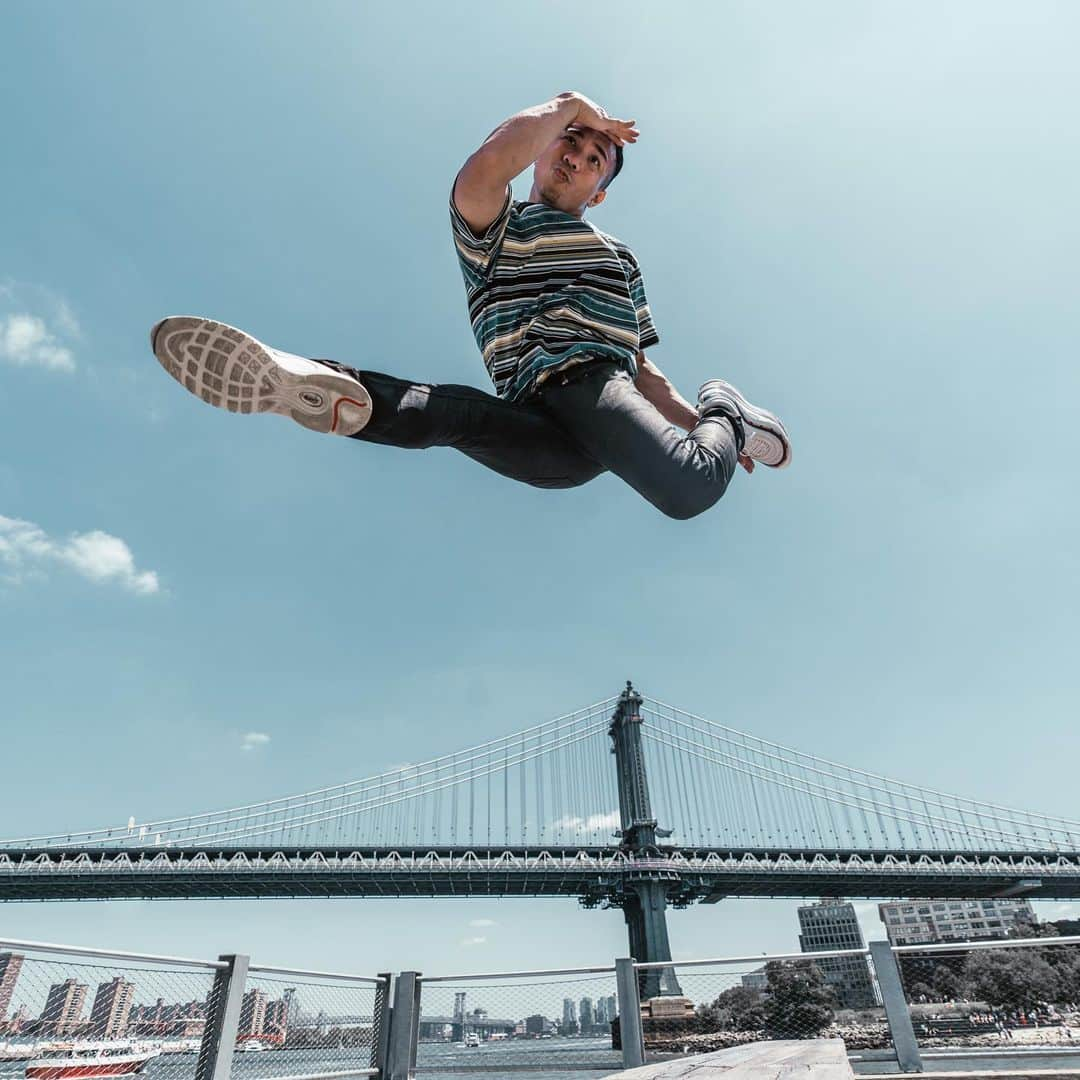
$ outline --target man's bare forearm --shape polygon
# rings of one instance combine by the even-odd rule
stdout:
[[[580,100],[575,92],[565,92],[546,102],[525,109],[508,118],[495,129],[472,156],[469,161],[482,159],[494,183],[506,185],[534,162],[554,139],[577,118]]]
[[[669,423],[688,431],[698,424],[699,416],[697,411],[676,389],[666,377],[643,353],[639,353],[636,385],[642,394]]]

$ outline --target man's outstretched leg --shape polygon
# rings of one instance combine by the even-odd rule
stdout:
[[[409,449],[443,446],[454,448],[502,475],[538,487],[563,488],[581,485],[603,472],[605,467],[583,449],[539,404],[511,404],[472,387],[418,384],[376,372],[361,371],[333,361],[308,359],[271,348],[243,331],[215,321],[186,316],[164,319],[151,330],[151,345],[162,366],[187,389],[210,404],[240,413],[272,412],[289,417],[311,430]]]
[[[151,329],[151,347],[160,363],[176,380],[207,403],[238,413],[270,412],[288,416],[307,428],[322,433],[353,435],[363,429],[371,418],[371,395],[356,379],[310,360],[270,348],[240,330],[212,320],[183,316],[163,319]]]
[[[699,395],[698,412],[701,420],[687,436],[678,432],[639,391],[630,375],[610,363],[597,363],[576,377],[552,380],[542,387],[538,397],[581,446],[668,516],[685,520],[710,508],[724,495],[742,452],[772,467],[785,466],[790,458],[790,446],[782,424],[770,413],[751,405],[736,389],[718,379],[705,384]]]

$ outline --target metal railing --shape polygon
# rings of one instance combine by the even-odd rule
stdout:
[[[415,1069],[417,1073],[460,1072],[502,1074],[515,1071],[534,1071],[541,1065],[559,1072],[615,1072],[622,1068],[623,1057],[611,1034],[619,1012],[615,965],[540,971],[483,973],[419,978],[421,1019]]]
[[[892,1040],[868,948],[804,953],[730,957],[634,965],[640,997],[644,1046],[650,1058],[716,1051],[759,1040],[841,1037],[850,1048],[891,1047]]]
[[[389,976],[370,977],[256,965],[239,955],[203,960],[0,938],[0,1078],[22,1076],[30,1068],[105,1066],[111,1074],[140,1073],[151,1080],[229,1080],[230,1076],[268,1080],[308,1080],[381,1075],[380,1040],[389,1015],[386,1008]]]
[[[894,947],[921,1059],[936,1060],[959,1056],[969,1057],[994,1056],[1027,1057],[1048,1053],[1056,1057],[1080,1055],[1080,936],[1069,936],[902,946]]]
[[[906,1072],[921,1072],[924,1059],[1080,1054],[1080,936],[898,946],[873,941],[868,949],[691,959],[639,964],[628,958],[601,966],[429,976],[414,971],[370,976],[253,964],[242,954],[206,960],[0,939],[0,1080],[24,1076],[30,1062],[72,1058],[126,1062],[149,1080],[339,1080],[356,1077],[402,1080],[429,1073],[503,1076],[544,1073],[562,1078],[609,1075],[644,1063],[771,1039],[842,1038],[853,1061],[891,1060]]]

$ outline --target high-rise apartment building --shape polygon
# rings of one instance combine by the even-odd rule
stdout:
[[[0,1025],[7,1020],[8,1013],[15,988],[24,959],[23,955],[10,952],[0,952]]]
[[[840,900],[824,899],[815,904],[802,906],[798,911],[801,932],[799,938],[801,952],[807,953],[866,948],[852,903]],[[876,996],[866,956],[823,958],[814,962],[832,991],[840,1007],[854,1009],[873,1007],[876,1003]]]
[[[580,1029],[583,1034],[588,1033],[592,1027],[594,1022],[593,1002],[590,997],[582,997],[579,1002],[579,1009],[578,1013]]]
[[[879,913],[891,945],[912,945],[983,939],[1003,939],[1021,923],[1035,923],[1035,914],[1031,904],[1025,900],[988,899],[984,900],[950,900],[884,903],[879,905]]]
[[[266,1005],[263,1034],[272,1037],[277,1041],[284,1041],[288,1027],[288,1014],[289,1002],[285,998],[269,1000]]]
[[[259,989],[253,989],[243,994],[238,1032],[239,1036],[256,1037],[264,1034],[268,999],[266,993]]]
[[[606,1014],[607,1012],[607,1021],[609,1022],[614,1020],[618,1014],[615,995],[608,995],[605,1000],[607,1005]]]
[[[283,998],[286,1003],[286,1027],[294,1026],[299,1020],[299,1002],[297,998],[297,990],[294,986],[284,989]]]
[[[51,986],[40,1017],[43,1031],[52,1034],[61,1035],[67,1033],[80,1023],[88,989],[87,985],[79,983],[72,977],[63,982]]]
[[[562,1023],[562,1030],[564,1034],[572,1033],[577,1031],[577,1027],[576,1006],[572,998],[563,998]]]
[[[127,1032],[129,1016],[134,1000],[135,984],[116,977],[110,981],[99,984],[91,1010],[90,1020],[92,1033],[95,1037],[107,1039],[124,1036]]]

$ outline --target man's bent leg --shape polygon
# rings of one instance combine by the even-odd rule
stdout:
[[[738,458],[738,443],[731,421],[720,415],[702,420],[687,437],[677,432],[636,388],[630,375],[610,364],[596,364],[588,373],[561,385],[544,385],[538,397],[581,446],[668,516],[681,519],[693,517],[714,505],[724,493],[734,473]]]
[[[352,438],[410,449],[444,446],[453,448],[502,475],[541,488],[567,488],[586,483],[605,470],[603,465],[588,453],[537,402],[511,403],[469,386],[420,384],[380,373],[351,368],[333,361],[318,361],[359,380],[372,397],[371,420]]]

